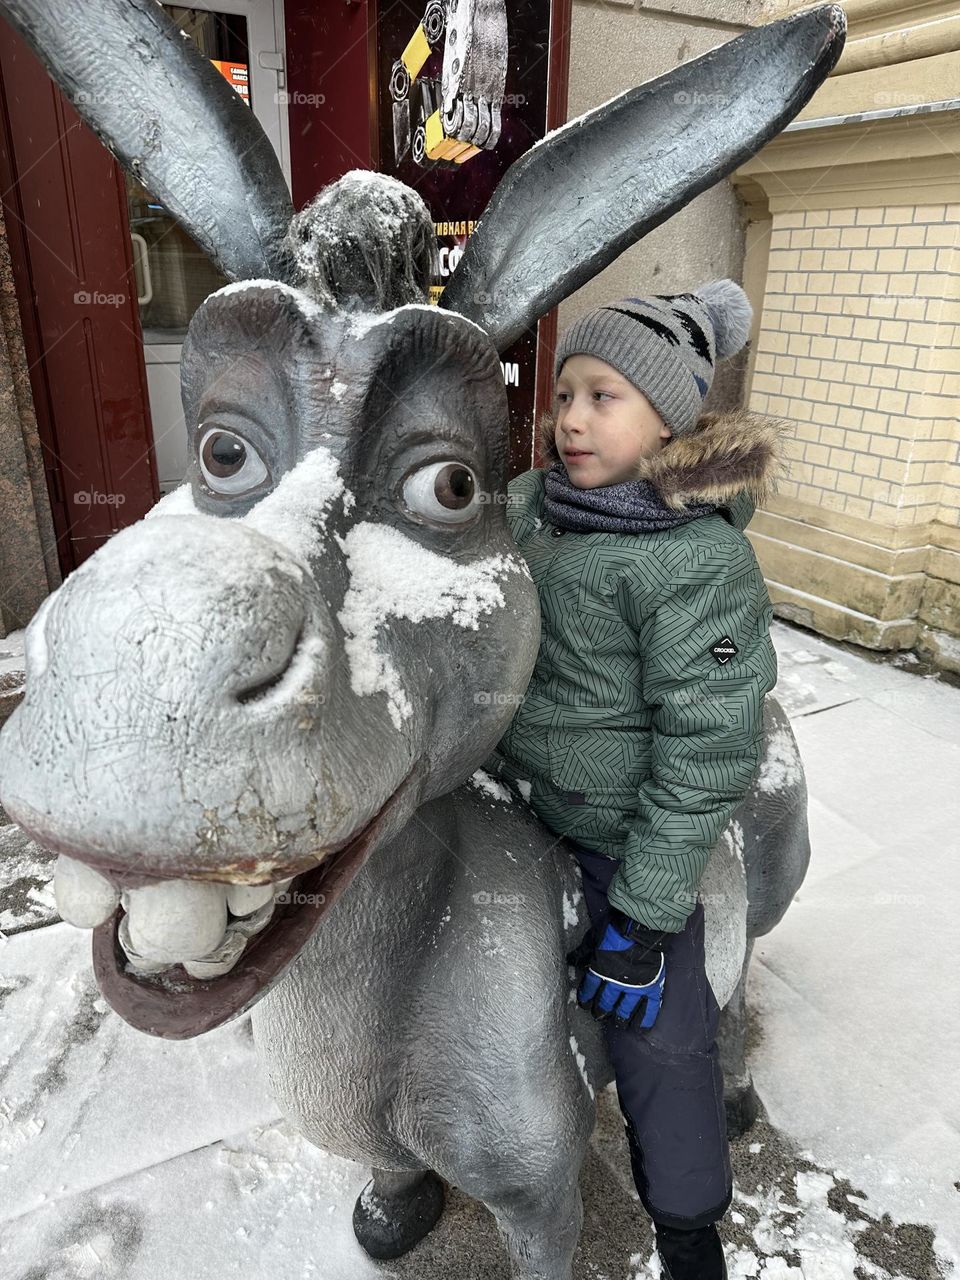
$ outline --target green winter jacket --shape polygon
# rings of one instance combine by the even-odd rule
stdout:
[[[507,521],[539,591],[542,625],[539,655],[523,701],[485,768],[516,786],[550,830],[620,861],[607,896],[612,904],[648,927],[679,932],[696,904],[697,890],[710,853],[753,780],[761,756],[763,696],[777,683],[777,657],[768,633],[773,609],[751,544],[742,531],[775,477],[779,423],[742,412],[702,418],[695,430],[640,466],[669,505],[696,499],[724,503],[719,511],[664,531],[637,534],[561,531],[543,519],[545,469],[529,470],[508,483]]]

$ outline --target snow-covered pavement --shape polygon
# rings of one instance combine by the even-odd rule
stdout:
[[[779,623],[774,629],[781,671],[777,693],[791,716],[808,778],[812,858],[806,879],[780,926],[756,944],[749,993],[762,1035],[752,1055],[753,1075],[772,1122],[796,1139],[817,1161],[846,1174],[878,1208],[903,1221],[926,1222],[938,1229],[946,1256],[960,1262],[960,791],[960,691],[938,680],[865,660]]]
[[[960,689],[861,656],[778,622],[779,697],[792,717],[808,777],[813,857],[807,878],[781,925],[757,944],[749,987],[755,1026],[750,1062],[767,1115],[733,1148],[737,1196],[723,1227],[731,1276],[783,1280],[918,1280],[960,1274],[960,937],[955,919],[960,891]],[[48,887],[53,862],[0,826],[0,1173],[0,1275],[11,1280],[153,1280],[168,1273],[185,1279],[364,1280],[371,1276],[505,1280],[509,1273],[488,1214],[454,1190],[439,1228],[403,1262],[377,1267],[355,1245],[349,1215],[367,1170],[312,1149],[283,1124],[258,1072],[247,1018],[193,1042],[165,1043],[135,1033],[104,1006],[92,980],[88,935],[56,922]],[[636,1280],[657,1275],[647,1221],[635,1203],[615,1099],[607,1092],[583,1182],[586,1218],[576,1280]]]

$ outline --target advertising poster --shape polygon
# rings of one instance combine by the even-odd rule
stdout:
[[[249,83],[249,70],[247,64],[215,59],[211,59],[214,66],[227,80],[247,105],[251,106]]]
[[[429,0],[418,23],[405,6],[379,4],[376,24],[377,58],[376,134],[379,153],[378,169],[417,189],[433,215],[440,248],[439,274],[430,293],[435,303],[499,182],[508,167],[546,133],[552,0],[452,0]],[[512,469],[529,467],[528,445],[535,404],[537,333],[535,325],[500,356],[510,405]]]

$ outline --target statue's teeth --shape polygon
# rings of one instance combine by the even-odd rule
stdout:
[[[273,901],[276,886],[272,884],[251,886],[231,884],[227,886],[226,895],[227,905],[232,915],[239,917],[249,916],[267,903]]]
[[[247,939],[241,931],[231,929],[218,947],[210,954],[201,958],[183,961],[183,967],[190,976],[199,979],[208,979],[222,976],[233,968],[243,952]]]
[[[82,928],[93,928],[108,920],[120,904],[124,908],[117,935],[132,970],[146,977],[180,963],[196,979],[220,977],[235,966],[247,943],[270,922],[277,900],[283,898],[295,878],[254,886],[184,880],[162,881],[122,891],[98,871],[77,860],[61,854],[57,863],[54,886],[58,910],[63,920]]]
[[[148,959],[137,952],[130,940],[129,931],[129,916],[124,915],[119,922],[118,937],[121,946],[128,959],[129,967],[139,974],[144,975],[152,975],[161,972],[170,967],[168,963]]]
[[[58,912],[64,921],[81,928],[94,928],[110,918],[116,909],[120,898],[119,890],[102,874],[82,862],[61,854],[57,860],[54,881],[54,891]]]
[[[125,892],[122,898],[129,916],[129,938],[136,953],[148,960],[167,963],[174,963],[202,958],[214,951],[224,939],[227,922],[226,885],[196,881],[174,880],[152,884]]]
[[[265,928],[273,915],[274,904],[272,899],[252,914],[230,922],[224,939],[214,951],[200,959],[184,961],[183,966],[190,976],[201,979],[208,979],[222,976],[233,968],[241,956],[248,941]]]

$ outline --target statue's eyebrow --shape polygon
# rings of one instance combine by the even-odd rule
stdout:
[[[425,427],[420,423],[410,423],[409,428],[398,431],[398,443],[405,447],[418,443],[427,443],[433,439],[469,446],[475,450],[476,440],[475,433],[461,427],[456,421],[439,419],[434,423]]]
[[[282,397],[288,412],[295,411],[286,370],[268,352],[258,351],[253,365],[248,358],[251,352],[244,352],[238,358],[227,360],[223,368],[213,372],[197,389],[193,408],[198,419],[214,412],[232,413],[258,423],[265,423],[266,419],[263,410],[265,399],[270,396]]]
[[[248,404],[231,401],[221,401],[214,397],[212,404],[205,412],[200,420],[204,421],[208,416],[220,413],[234,414],[240,417],[245,417],[256,420],[257,414]],[[201,406],[204,403],[202,399]]]
[[[455,418],[439,417],[426,423],[421,419],[398,425],[391,441],[376,437],[370,448],[383,456],[395,459],[412,449],[434,445],[441,449],[446,447],[450,452],[471,456],[481,465],[484,461],[484,452],[478,445],[476,434],[460,424]]]
[[[470,459],[481,467],[489,465],[488,454],[476,431],[464,421],[464,415],[448,402],[437,403],[435,413],[425,414],[405,395],[397,395],[391,391],[390,403],[381,407],[379,412],[351,433],[350,445],[367,461],[378,459],[377,465],[395,465],[413,450],[431,450],[439,455],[445,449],[452,455]],[[383,430],[388,422],[391,429]]]

